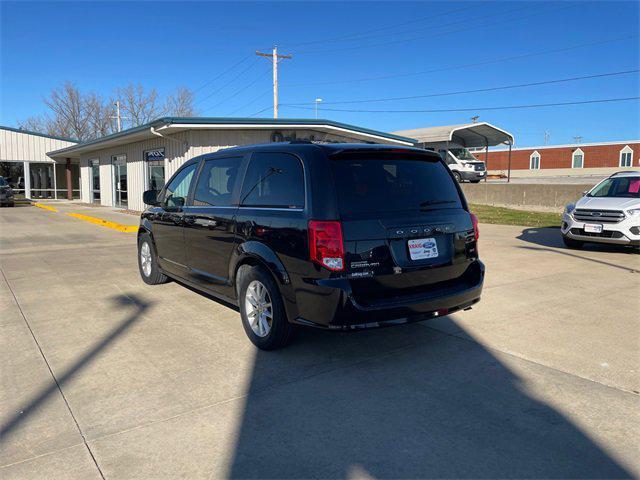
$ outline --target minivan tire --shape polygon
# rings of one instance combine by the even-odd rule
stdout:
[[[261,266],[247,266],[241,266],[242,270],[240,277],[240,282],[238,290],[238,301],[243,327],[248,337],[255,346],[262,350],[274,350],[284,347],[291,341],[294,331],[294,326],[288,321],[281,294],[277,285],[272,276]],[[271,324],[267,335],[261,336],[256,333],[251,325],[249,318],[247,292],[250,286],[255,287],[260,285],[267,289],[265,298],[270,299],[271,309]],[[249,297],[253,296],[250,291]]]
[[[454,171],[453,173],[454,179],[455,177],[456,182],[461,183],[462,183],[462,178],[460,173]]]
[[[568,248],[573,249],[581,249],[584,243],[584,242],[578,240],[572,239],[568,237],[563,235],[562,237],[564,245]]]
[[[155,247],[150,235],[146,233],[139,235],[138,242],[138,264],[141,277],[144,282],[150,285],[156,285],[166,283],[168,282],[168,277],[159,270],[158,262]],[[148,267],[143,264],[143,258],[149,262]]]

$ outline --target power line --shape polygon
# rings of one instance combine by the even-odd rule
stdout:
[[[259,95],[246,104],[240,107],[225,115],[226,116],[231,116],[236,113],[242,110],[251,105],[268,94],[272,93],[272,89],[270,89],[263,92]]]
[[[440,68],[421,71],[368,77],[363,77],[355,79],[308,83],[297,83],[284,85],[290,87],[299,87],[355,83],[406,77],[425,75],[446,71],[476,67],[499,63],[503,62],[568,51],[593,46],[600,45],[637,38],[637,34],[601,41],[575,45],[556,49],[552,49],[511,56],[503,57],[496,59],[444,67]]]
[[[518,84],[469,90],[458,91],[398,97],[392,97],[372,99],[350,100],[342,101],[322,102],[327,105],[366,103],[372,103],[401,100],[407,100],[423,98],[446,96],[493,91],[527,87],[576,81],[590,79],[616,76],[640,72],[640,69],[629,70],[617,72],[609,72],[605,73],[559,79]],[[288,106],[310,105],[310,102],[302,103],[289,103]]]
[[[216,76],[212,79],[206,82],[202,85],[193,91],[194,94],[203,89],[217,80],[251,57],[251,54],[249,54],[233,65]]]
[[[271,109],[272,107],[272,105],[270,105],[248,116],[250,118],[255,116],[263,112]]]
[[[328,111],[343,112],[368,113],[434,113],[457,112],[470,112],[495,110],[521,109],[558,106],[577,105],[603,103],[617,102],[639,100],[640,96],[632,97],[580,101],[537,104],[517,105],[506,106],[488,107],[463,108],[455,109],[429,109],[379,110],[353,109],[343,109],[327,108],[322,110]],[[294,108],[308,110],[313,110],[313,107],[305,107],[293,105],[283,104]]]
[[[248,67],[244,69],[237,75],[220,87],[205,97],[204,97],[195,103],[194,106],[200,105],[206,100],[217,94],[225,88],[233,83],[241,77],[255,65],[257,64],[257,59],[248,66]]]
[[[311,50],[294,52],[298,54],[305,53],[330,53],[339,52],[392,45],[402,43],[406,43],[427,38],[432,38],[472,30],[478,28],[483,28],[494,25],[501,24],[506,21],[519,21],[542,14],[546,14],[557,11],[573,8],[576,5],[566,5],[553,10],[552,8],[551,12],[547,11],[533,13],[528,15],[519,15],[509,18],[487,23],[475,23],[477,20],[485,18],[494,18],[496,14],[482,16],[474,19],[474,24],[465,28],[452,30],[440,33],[416,36],[406,39],[400,39],[372,44],[339,48],[335,49]],[[534,6],[527,6],[510,10],[508,13],[525,10],[532,8]],[[470,23],[467,21],[453,23]]]
[[[417,18],[404,22],[384,26],[351,34],[320,40],[315,40],[285,45],[289,48],[320,43],[328,43],[346,41],[351,41],[351,39],[357,39],[362,36],[373,32],[377,32],[391,29],[397,27],[420,22],[427,20],[429,21],[436,18],[453,14],[464,10],[465,11],[485,5],[488,2],[476,3],[473,7],[464,7],[437,14]]]
[[[269,70],[265,70],[259,75],[251,82],[240,89],[230,96],[226,97],[222,100],[215,104],[202,111],[205,112],[211,110],[231,99],[235,97],[246,90],[253,85],[271,71]]]

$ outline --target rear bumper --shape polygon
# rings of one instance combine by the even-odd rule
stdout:
[[[469,308],[480,300],[484,278],[484,265],[477,260],[477,272],[472,281],[467,281],[453,288],[443,290],[427,286],[422,294],[376,301],[367,304],[356,299],[351,290],[348,280],[342,279],[317,280],[319,303],[315,309],[312,304],[306,303],[307,308],[300,308],[299,314],[294,323],[333,330],[350,330],[382,327],[414,322],[444,315]]]

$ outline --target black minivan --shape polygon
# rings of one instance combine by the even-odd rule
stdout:
[[[296,325],[345,330],[392,325],[435,317],[468,308],[480,300],[485,267],[478,257],[478,226],[457,183],[438,154],[420,149],[367,144],[316,144],[308,142],[287,142],[232,148],[194,158],[182,165],[161,191],[145,191],[143,200],[150,207],[142,214],[138,237],[138,261],[142,279],[149,284],[166,283],[168,277],[238,306],[245,331],[253,343],[261,349],[274,349],[288,344]]]

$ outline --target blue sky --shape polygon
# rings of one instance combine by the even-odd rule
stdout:
[[[94,90],[108,97],[116,87],[134,82],[166,94],[181,84],[197,91],[196,106],[204,116],[248,116],[266,108],[259,116],[271,116],[271,75],[269,62],[252,54],[257,48],[265,51],[277,43],[281,53],[291,53],[294,58],[280,63],[280,117],[313,118],[313,99],[322,98],[320,117],[387,131],[466,122],[474,114],[513,133],[519,146],[543,144],[545,130],[550,132],[550,144],[571,143],[578,134],[583,142],[638,139],[640,126],[639,101],[512,110],[483,110],[479,107],[567,102],[639,96],[640,86],[638,73],[562,83],[467,94],[370,103],[329,105],[334,102],[456,92],[639,69],[639,2],[381,2],[323,3],[301,2],[233,2],[1,2],[1,124],[15,126],[19,120],[46,111],[42,101],[52,89],[71,79],[83,90]],[[478,109],[472,112],[402,113],[329,111],[322,108],[388,110]],[[213,82],[206,84],[240,61],[236,67]],[[287,106],[304,102],[310,110]],[[523,58],[488,62],[518,56]],[[623,40],[600,43],[631,36]]]

